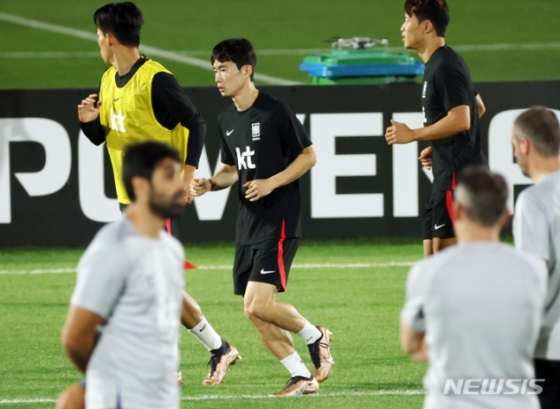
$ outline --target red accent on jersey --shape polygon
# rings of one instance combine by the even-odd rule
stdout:
[[[457,173],[453,172],[452,179],[452,183],[451,190],[447,190],[446,195],[446,205],[449,216],[453,224],[455,221],[455,219],[453,211],[453,191],[455,190],[456,186],[456,174]]]
[[[285,238],[286,240],[285,220],[283,220],[282,225],[281,232],[281,236],[278,243],[278,265],[281,282],[281,287],[278,292],[284,292],[286,289],[287,283],[286,279],[286,275],[283,257],[284,249],[283,245]]]

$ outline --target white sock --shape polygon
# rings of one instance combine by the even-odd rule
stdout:
[[[312,375],[305,365],[296,351],[292,354],[280,361],[286,368],[290,373],[292,377],[297,376],[302,376],[308,378]]]
[[[222,344],[222,340],[219,335],[208,322],[204,316],[201,321],[193,328],[188,331],[197,338],[209,351],[220,348]]]
[[[321,338],[322,334],[320,330],[315,326],[310,323],[306,320],[303,329],[298,333],[304,340],[307,344],[311,344],[315,342],[319,339]]]

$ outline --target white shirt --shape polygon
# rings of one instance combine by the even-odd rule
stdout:
[[[179,392],[175,374],[179,360],[177,345],[179,336],[181,303],[184,284],[183,270],[184,250],[177,240],[162,232],[159,239],[151,239],[140,234],[128,220],[124,218],[101,229],[87,249],[79,262],[77,283],[71,299],[72,304],[104,317],[106,322],[87,367],[86,374],[86,408],[91,409],[123,408],[127,409],[160,408],[179,409]]]
[[[517,248],[533,254],[540,258],[546,264],[548,271],[548,285],[543,324],[535,352],[535,357],[543,359],[560,360],[560,266],[558,259],[560,252],[560,170],[546,176],[537,184],[527,188],[519,195],[515,208],[514,221],[514,232],[515,244]]]
[[[462,409],[478,407],[502,409],[539,409],[537,395],[505,395],[463,394],[443,393],[451,380],[457,385],[461,380],[534,379],[532,356],[541,322],[546,286],[546,272],[543,263],[532,256],[516,251],[512,248],[498,243],[480,242],[454,246],[414,265],[408,275],[406,302],[401,314],[402,320],[417,331],[426,332],[426,340],[429,346],[429,368],[424,380],[427,396],[423,408],[438,409]]]

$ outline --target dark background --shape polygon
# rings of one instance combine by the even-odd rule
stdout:
[[[56,90],[0,91],[0,118],[19,118],[32,117],[49,118],[62,124],[70,136],[72,148],[72,170],[68,181],[64,187],[55,194],[30,198],[13,174],[17,172],[35,172],[41,170],[45,161],[45,154],[40,144],[32,142],[10,143],[11,176],[12,224],[0,224],[0,246],[70,246],[87,244],[103,224],[87,219],[81,211],[78,198],[77,143],[80,129],[77,117],[77,104],[87,95],[97,90],[84,89],[80,90]],[[369,177],[338,177],[337,182],[337,194],[384,192],[386,217],[375,218],[310,219],[310,178],[308,173],[302,179],[302,225],[304,237],[318,239],[405,236],[420,238],[420,218],[392,218],[392,160],[391,149],[382,138],[345,138],[336,141],[336,154],[377,153],[377,175]],[[258,88],[288,102],[298,114],[306,113],[305,127],[309,129],[309,115],[315,113],[340,113],[383,112],[384,128],[390,125],[389,121],[393,112],[421,112],[420,100],[421,86],[417,84],[392,84],[388,85],[354,86],[305,86],[261,87]],[[560,109],[560,81],[477,83],[476,88],[483,98],[488,111],[481,120],[483,147],[487,154],[489,122],[494,115],[505,110],[526,108],[533,105],[545,105],[552,108]],[[181,238],[182,242],[225,241],[233,240],[237,204],[233,188],[221,221],[199,221],[193,206],[186,207],[181,224]],[[232,101],[221,97],[214,87],[190,87],[184,89],[202,114],[207,124],[206,150],[212,167],[219,151],[216,120],[219,111]],[[432,187],[426,177],[419,171],[419,208],[423,208]],[[115,197],[110,166],[106,160],[105,175],[107,196]]]

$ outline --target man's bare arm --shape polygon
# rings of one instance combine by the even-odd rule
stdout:
[[[478,116],[479,118],[483,116],[486,111],[486,109],[483,101],[479,93],[476,96],[476,101],[478,112]]]
[[[70,359],[81,372],[85,373],[86,368],[96,343],[97,339],[97,327],[103,323],[104,319],[100,316],[77,306],[71,304],[62,332],[62,343],[67,354]]]
[[[204,195],[207,191],[215,191],[227,188],[233,185],[238,179],[237,170],[235,166],[225,164],[217,171],[215,175],[208,179],[203,178],[199,179],[193,179],[191,185],[191,193],[196,197]]]
[[[269,194],[275,189],[288,184],[298,179],[316,164],[316,154],[312,146],[309,147],[305,148],[287,168],[273,176],[267,179],[260,179],[246,182],[244,186],[247,188],[246,195],[245,197],[251,201],[255,201]]]
[[[386,131],[385,137],[389,145],[398,144],[404,144],[416,141],[427,141],[440,139],[448,137],[470,129],[471,124],[470,117],[470,107],[467,105],[460,105],[449,110],[447,115],[439,121],[429,126],[415,129],[411,129],[405,124],[391,120],[392,125]]]
[[[412,361],[424,362],[428,361],[428,347],[425,338],[425,332],[420,332],[415,330],[406,323],[401,320],[400,333],[400,337],[401,347],[404,352],[411,356]]]

